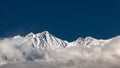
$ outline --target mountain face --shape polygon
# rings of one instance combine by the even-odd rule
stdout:
[[[55,37],[48,32],[49,31],[44,31],[44,32],[36,34],[31,33],[26,36],[25,38],[31,41],[33,46],[34,47],[40,49],[52,48],[53,49],[58,47],[65,48],[66,47],[68,42]]]
[[[41,60],[45,59],[43,60],[48,60],[48,58],[52,60],[52,58],[55,58],[60,57],[66,53],[67,53],[66,56],[68,53],[68,55],[67,58],[72,58],[69,56],[73,56],[71,54],[73,54],[77,55],[79,54],[75,54],[78,52],[71,53],[69,54],[69,52],[72,52],[73,50],[70,48],[78,47],[80,51],[81,49],[82,51],[82,48],[86,50],[89,50],[91,48],[98,47],[96,46],[104,47],[108,45],[109,45],[109,43],[113,40],[111,39],[105,40],[92,38],[92,37],[81,38],[81,37],[74,41],[73,42],[69,42],[65,40],[62,40],[54,36],[47,31],[43,31],[45,32],[34,34],[35,33],[30,33],[24,37],[20,36],[15,36],[12,38],[6,38],[0,41],[0,64],[4,64],[14,62],[20,62],[33,61],[37,61],[43,59]],[[58,54],[61,53],[60,55],[54,56],[57,54]],[[70,49],[72,50],[69,50],[66,52],[67,49]],[[82,54],[81,52],[80,54]],[[54,53],[55,55],[53,55]],[[53,53],[50,53],[51,52]]]

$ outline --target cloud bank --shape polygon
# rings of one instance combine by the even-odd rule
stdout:
[[[120,37],[111,38],[109,42],[108,42],[103,45],[98,44],[97,46],[94,46],[90,48],[87,47],[82,45],[73,46],[65,48],[48,49],[44,50],[38,50],[32,46],[31,40],[27,40],[23,37],[20,36],[17,40],[13,38],[5,38],[0,40],[0,64],[4,64],[5,65],[1,65],[0,68],[120,68]],[[23,44],[20,44],[24,41],[22,40],[26,40],[27,41]]]

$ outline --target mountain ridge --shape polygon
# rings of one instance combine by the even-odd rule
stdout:
[[[89,47],[90,46],[91,48],[91,45],[97,45],[100,43],[98,42],[107,41],[107,42],[111,40],[110,39],[106,40],[93,38],[94,37],[89,36],[85,38],[80,37],[77,39],[71,42],[69,42],[65,40],[63,40],[54,36],[50,33],[47,31],[43,31],[43,32],[35,34],[31,32],[31,33],[28,34],[24,37],[23,38],[27,39],[31,39],[32,42],[34,47],[38,47],[38,49],[40,45],[43,45],[43,48],[47,47],[51,47],[53,45],[58,45],[62,47],[63,48],[67,47],[67,45],[68,47],[70,43],[75,43],[73,44],[77,43],[77,46],[79,43],[79,45],[83,44]],[[12,38],[23,37],[21,36],[17,37],[19,36],[15,36]],[[58,46],[54,47],[57,48],[57,47]],[[40,42],[41,41],[43,42]]]

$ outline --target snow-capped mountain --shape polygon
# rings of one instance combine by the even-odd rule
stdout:
[[[35,33],[30,33],[24,37],[22,37],[24,40],[19,39],[21,38],[21,36],[17,36],[13,37],[15,39],[19,41],[17,42],[23,41],[19,44],[21,45],[27,42],[30,42],[32,44],[28,46],[32,46],[38,49],[45,49],[49,48],[53,49],[58,48],[65,48],[70,46],[74,46],[81,45],[91,48],[89,47],[99,45],[103,45],[107,42],[111,40],[98,40],[94,38],[90,37],[83,38],[81,37],[76,40],[72,42],[69,42],[65,40],[62,40],[54,36],[47,31],[43,31],[45,32],[34,34]]]
[[[97,45],[104,46],[104,44],[108,43],[109,41],[110,43],[110,39],[108,40],[96,39],[89,36],[89,37],[84,38],[80,37],[76,40],[72,42],[69,43],[69,46],[80,46],[78,45],[83,46],[90,48],[93,46],[99,46]]]
[[[31,40],[33,47],[40,49],[52,48],[52,49],[60,47],[65,48],[66,47],[68,42],[55,37],[56,36],[51,35],[48,31],[44,31],[44,32],[36,34],[31,33],[29,34],[25,37],[27,40]]]
[[[104,47],[104,46],[108,45],[109,42],[111,42],[111,39],[105,40],[92,38],[92,37],[81,38],[81,37],[76,40],[72,42],[69,42],[65,40],[62,40],[54,36],[47,31],[45,31],[40,33],[34,34],[35,33],[30,33],[24,37],[22,36],[15,36],[12,38],[6,38],[0,41],[0,64],[3,64],[11,62],[18,62],[31,61],[40,60],[42,58],[43,60],[43,58],[47,60],[46,57],[52,57],[48,55],[48,54],[52,54],[48,52],[50,51],[48,50],[52,50],[53,54],[55,50],[56,53],[56,49],[58,53],[60,48],[61,49],[63,49],[60,51],[64,51],[64,49],[67,49],[75,47],[80,46],[87,48],[91,48],[96,46],[100,46]],[[46,53],[47,51],[47,54]]]

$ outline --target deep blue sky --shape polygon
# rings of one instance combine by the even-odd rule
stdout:
[[[82,37],[91,36],[97,38],[108,38],[113,37],[117,35],[120,35],[120,1],[118,0],[0,0],[0,37],[5,37],[12,36],[20,34],[21,35],[25,35],[30,32],[35,32],[33,33],[41,32],[45,30],[46,30],[53,34],[54,35],[63,39],[71,41],[75,39],[80,36]]]

